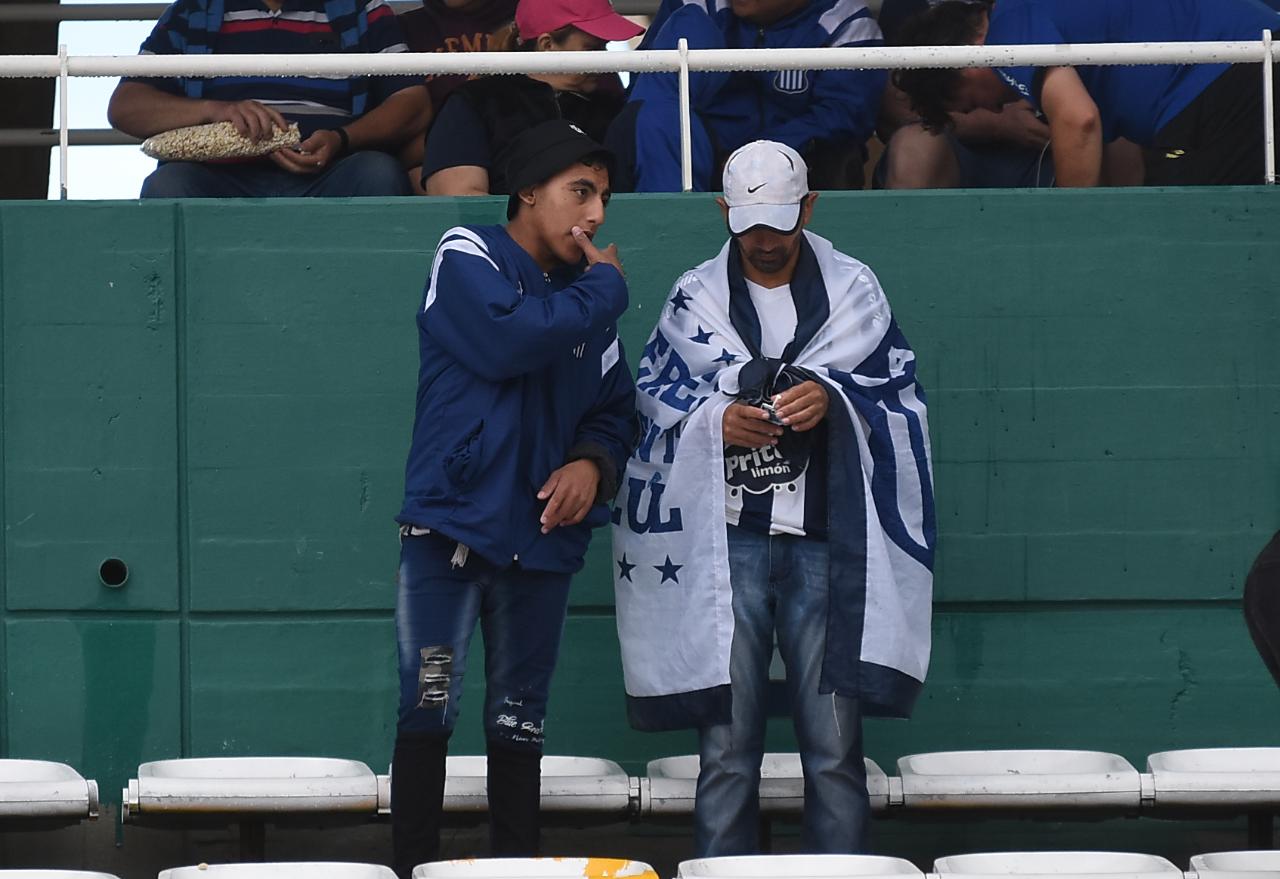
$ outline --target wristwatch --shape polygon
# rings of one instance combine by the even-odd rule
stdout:
[[[338,156],[344,156],[350,152],[350,143],[349,136],[344,127],[337,127],[330,130],[337,134],[340,139],[340,146],[338,152]]]

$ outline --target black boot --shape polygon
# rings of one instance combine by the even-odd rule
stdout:
[[[392,766],[391,811],[394,868],[400,879],[410,879],[414,866],[438,859],[448,743],[448,735],[399,732],[396,739]]]
[[[539,851],[540,831],[540,752],[516,748],[489,740],[487,744],[487,786],[490,817],[491,857],[536,857]]]

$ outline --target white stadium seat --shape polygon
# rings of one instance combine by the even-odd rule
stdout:
[[[646,863],[621,859],[575,857],[543,858],[514,858],[468,859],[434,862],[417,866],[412,872],[412,879],[659,879],[653,869]]]
[[[1222,806],[1240,809],[1261,806],[1280,806],[1280,747],[1258,747],[1254,748],[1219,748],[1167,751],[1149,755],[1147,765],[1154,785],[1154,802],[1155,806]]]
[[[938,807],[1003,808],[1113,808],[1137,810],[1141,802],[1141,779],[1137,770],[1120,756],[1104,752],[1063,750],[995,750],[926,753],[902,757],[898,763],[902,786],[903,805],[909,809]]]
[[[900,877],[907,876],[924,877],[923,873],[909,861],[898,858],[864,855],[758,855],[708,858],[688,860],[681,863],[678,872],[679,879],[692,879],[696,877],[710,879],[841,879],[845,877]]]
[[[1280,850],[1266,850],[1264,851],[1237,851],[1201,854],[1191,857],[1188,874],[1195,879],[1273,879],[1280,876]]]
[[[933,872],[941,879],[960,879],[1003,879],[1008,876],[1023,879],[1134,879],[1166,876],[1172,879],[1182,879],[1184,873],[1165,858],[1145,854],[1108,852],[1010,852],[969,854],[939,858],[935,862]]]
[[[692,813],[700,761],[697,754],[651,760],[647,767],[647,778],[641,781],[641,813],[647,815],[676,815]],[[760,791],[761,811],[766,814],[798,814],[802,810],[804,785],[799,755],[792,753],[765,754],[762,764]],[[868,792],[873,811],[883,811],[889,806],[889,780],[881,768],[869,759],[865,759]]]
[[[44,818],[97,819],[99,810],[98,783],[84,778],[70,766],[61,763],[37,760],[1,759],[0,764],[0,818]]]
[[[598,758],[561,756],[543,756],[541,763],[541,809],[546,812],[591,812],[625,814],[629,812],[634,798],[634,780],[615,762]],[[449,756],[447,760],[444,806],[446,812],[486,812],[487,762],[485,756]]]
[[[322,862],[296,862],[292,863],[242,863],[187,866],[160,871],[157,879],[395,879],[395,873],[389,867],[362,863]]]
[[[148,813],[167,814],[181,813],[270,814],[309,812],[326,813],[367,813],[371,816],[378,812],[378,780],[368,766],[358,761],[308,757],[222,757],[167,760],[142,764],[124,792],[124,821],[133,820]]]

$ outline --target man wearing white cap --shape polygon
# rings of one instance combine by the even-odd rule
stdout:
[[[775,639],[786,666],[787,687],[805,779],[804,847],[813,853],[864,851],[869,810],[861,738],[862,715],[909,716],[928,664],[935,526],[926,409],[911,352],[870,269],[806,229],[818,195],[809,191],[805,161],[788,145],[758,140],[737,150],[726,162],[721,203],[731,238],[718,256],[679,277],[639,363],[637,386],[642,438],[626,469],[614,519],[615,584],[629,719],[638,730],[698,728],[701,760],[695,811],[695,843],[698,856],[745,854],[758,850],[758,791],[766,722],[765,699]]]

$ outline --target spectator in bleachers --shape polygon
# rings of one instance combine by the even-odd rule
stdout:
[[[303,139],[298,148],[280,149],[257,161],[221,164],[171,161],[162,164],[143,182],[143,198],[184,197],[362,196],[409,194],[408,182],[399,160],[393,155],[407,140],[421,135],[428,113],[426,88],[418,77],[307,78],[299,77],[123,78],[111,98],[108,115],[112,125],[133,136],[144,137],[183,127],[227,120],[244,136],[260,141],[295,121]],[[278,54],[332,52],[406,52],[396,15],[382,0],[178,0],[167,9],[141,48],[142,54]]]
[[[885,91],[878,132],[887,146],[873,173],[873,186],[886,189],[1038,187],[1053,185],[1053,166],[1048,127],[1028,101],[1015,101],[997,112],[979,108],[965,113],[950,113],[951,125],[945,131],[932,131],[921,124],[905,95],[891,81]],[[888,45],[900,45],[901,30],[909,19],[933,6],[928,0],[883,0],[878,19]]]
[[[604,144],[617,156],[614,180],[615,192],[676,192],[682,190],[678,76],[673,73],[650,73],[637,76],[626,105],[610,126]],[[707,191],[717,188],[716,148],[703,117],[714,105],[719,91],[730,75],[723,72],[696,71],[690,72],[692,191]],[[690,48],[708,48],[722,43],[712,21],[699,6],[685,6],[673,13],[667,24],[666,34],[677,33],[688,39]],[[650,48],[676,48],[672,45],[653,44]]]
[[[814,189],[862,189],[866,144],[873,132],[887,76],[884,71],[735,71],[718,90],[714,100],[700,113],[716,149],[714,177],[728,154],[748,142],[764,137],[784,143],[806,157]],[[880,29],[862,0],[688,0],[664,0],[640,48],[674,47],[680,37],[689,37],[691,45],[704,48],[794,48],[879,45],[882,41]],[[705,13],[711,26],[675,12],[692,7]],[[704,35],[714,35],[714,45],[708,45]]]
[[[610,197],[609,154],[569,122],[554,119],[520,133],[511,145],[504,177],[511,185],[506,225],[458,226],[447,231],[436,250],[418,317],[420,364],[417,410],[407,465],[396,617],[399,652],[400,692],[391,804],[395,868],[406,879],[414,866],[438,857],[448,743],[456,721],[473,632],[479,620],[485,639],[483,724],[486,742],[492,856],[534,856],[539,846],[540,767],[549,690],[565,620],[571,576],[581,568],[592,530],[609,522],[609,507],[636,432],[634,386],[615,326],[629,299],[615,247],[600,250],[592,243]]]
[[[1150,185],[1260,183],[1263,175],[1262,80],[1257,64],[1164,65],[1053,67],[1013,67],[898,71],[894,78],[930,130],[941,132],[953,125],[951,114],[980,108],[996,112],[1024,100],[1043,113],[1048,126],[1057,186],[1095,186],[1104,182],[1104,145],[1120,137],[1145,148],[1145,182]],[[985,45],[1232,40],[1259,40],[1264,29],[1280,27],[1280,16],[1255,0],[1110,0],[1101,3],[1070,0],[945,0],[904,25],[902,42],[909,45]]]
[[[514,20],[516,0],[423,0],[423,7],[401,14],[398,19],[410,51],[447,53],[491,51],[493,35]],[[467,80],[466,74],[440,74],[429,76],[427,85],[433,108],[441,108],[449,95]]]
[[[1280,687],[1280,532],[1277,532],[1255,561],[1246,581],[1244,593],[1244,613],[1248,629],[1262,659],[1275,682]]]
[[[401,14],[398,19],[410,51],[447,53],[489,51],[493,34],[510,23],[515,16],[516,0],[424,0],[420,8]],[[469,78],[463,74],[440,74],[427,76],[427,85],[433,117],[442,107],[449,95]],[[411,184],[421,195],[421,168],[425,138],[413,138],[406,146],[402,159],[409,170]]]
[[[622,108],[623,96],[619,91],[600,87],[600,77],[595,74],[521,74],[480,77],[457,88],[445,103],[427,135],[422,170],[422,181],[426,194],[460,196],[510,193],[500,156],[518,134],[542,122],[560,118],[575,124],[595,141],[604,141],[607,128]],[[614,11],[608,0],[519,0],[514,25],[491,44],[494,49],[508,51],[604,51],[607,42],[629,40],[644,30]]]
[[[726,161],[720,205],[730,238],[718,254],[678,278],[641,358],[636,375],[642,438],[626,469],[614,533],[615,586],[629,720],[639,730],[698,728],[700,753],[694,822],[697,857],[751,854],[758,851],[760,773],[764,753],[769,666],[776,642],[783,660],[804,778],[803,850],[816,853],[864,852],[870,816],[860,721],[867,714],[909,715],[929,660],[934,521],[926,410],[913,355],[870,268],[806,230],[816,202],[802,156],[784,144],[758,140],[741,148]]]

